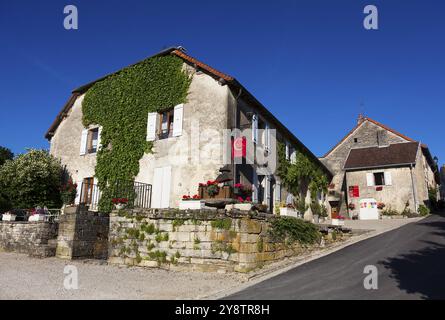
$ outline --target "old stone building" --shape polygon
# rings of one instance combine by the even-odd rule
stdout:
[[[235,78],[218,71],[186,54],[182,47],[167,49],[147,59],[169,56],[173,56],[183,61],[183,70],[192,78],[185,103],[175,106],[162,113],[150,113],[140,122],[147,126],[147,141],[153,142],[153,153],[145,154],[140,160],[140,170],[134,181],[152,185],[151,208],[176,208],[183,195],[193,195],[197,193],[199,183],[215,179],[223,167],[229,168],[230,184],[240,183],[252,186],[252,202],[265,204],[270,210],[287,195],[281,184],[280,179],[275,173],[276,140],[286,144],[287,158],[294,159],[297,152],[303,152],[331,179],[331,173],[308,148],[303,145],[293,134],[244,87]],[[97,161],[96,155],[99,148],[113,147],[101,145],[101,125],[95,125],[85,128],[82,122],[83,111],[82,106],[89,89],[103,78],[76,89],[47,132],[46,137],[50,142],[50,153],[61,160],[79,187],[76,203],[87,203],[93,206],[94,198],[91,187],[96,185],[95,169]],[[242,148],[252,148],[252,157],[243,150],[237,156],[234,150],[241,137]],[[225,135],[226,130],[230,130],[230,136]],[[108,112],[114,112],[112,104]]]
[[[329,188],[328,200],[332,208],[331,216],[339,214],[351,217],[358,214],[360,207],[360,200],[370,198],[384,204],[386,208],[399,211],[408,210],[416,212],[420,204],[428,204],[428,192],[430,188],[436,188],[439,183],[438,168],[427,146],[408,137],[370,118],[360,116],[357,125],[336,145],[320,159],[335,175]]]

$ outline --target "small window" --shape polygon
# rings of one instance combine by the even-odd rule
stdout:
[[[90,177],[89,178],[85,178],[83,181],[82,188],[82,192],[81,203],[84,204],[91,204],[92,202],[94,186],[94,178]]]
[[[375,185],[378,186],[384,186],[385,184],[385,180],[384,173],[382,172],[377,172],[379,173],[374,173],[374,177]]]
[[[354,138],[354,143],[358,143],[358,138]]]
[[[173,133],[174,110],[170,110],[160,113],[160,119],[159,134],[158,132],[159,139],[165,139],[171,137]]]
[[[88,130],[87,145],[87,151],[89,154],[98,152],[97,151],[98,146],[98,142],[99,128],[96,128]]]

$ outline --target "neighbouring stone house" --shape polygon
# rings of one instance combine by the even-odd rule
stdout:
[[[265,204],[271,212],[275,204],[286,199],[287,193],[275,171],[273,156],[276,152],[277,141],[286,145],[286,158],[295,159],[297,152],[303,152],[330,179],[332,174],[309,149],[302,143],[236,79],[209,66],[185,53],[182,47],[166,49],[150,58],[172,55],[183,61],[183,69],[192,78],[185,103],[176,106],[172,105],[169,110],[159,113],[151,113],[140,121],[147,124],[147,141],[153,141],[153,153],[144,155],[140,160],[140,171],[134,181],[152,185],[151,208],[177,208],[182,195],[196,195],[199,183],[216,178],[221,168],[228,167],[231,178],[230,184],[239,183],[252,186],[252,202]],[[85,128],[82,123],[82,104],[89,89],[95,84],[112,74],[75,89],[47,132],[46,137],[50,142],[50,153],[60,159],[72,176],[79,188],[76,203],[92,204],[93,198],[91,186],[98,183],[95,177],[96,153],[101,146],[101,127],[96,125]],[[243,149],[241,157],[234,157],[235,141],[242,137],[241,149],[251,145],[255,152],[249,162],[249,156]],[[224,133],[226,129],[233,130],[228,139]],[[261,164],[258,155],[264,154]],[[238,128],[242,133],[232,133]],[[114,112],[111,104],[109,112]]]
[[[367,117],[360,116],[357,125],[336,145],[320,159],[334,174],[334,177],[328,191],[328,200],[331,205],[333,216],[339,214],[352,217],[357,214],[360,208],[360,199],[372,198],[379,202],[384,203],[386,207],[401,212],[406,208],[417,213],[418,206],[424,204],[428,205],[428,188],[437,188],[439,184],[439,174],[437,166],[427,146],[404,135],[374,120]]]

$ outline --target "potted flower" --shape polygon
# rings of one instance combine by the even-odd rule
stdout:
[[[2,221],[15,221],[16,219],[16,214],[12,214],[14,213],[7,211],[9,212],[4,213],[2,217]]]
[[[237,199],[237,203],[235,203],[234,208],[243,211],[250,211],[252,208],[251,198],[250,197],[246,197],[244,200],[240,195]]]
[[[341,226],[342,226],[346,223],[344,223],[345,217],[344,217],[340,215],[336,216],[338,217],[332,219],[332,225]]]
[[[204,208],[205,203],[201,199],[200,195],[196,194],[192,196],[187,195],[183,195],[182,198],[179,203],[179,209],[182,210],[192,209],[193,210],[198,210]]]
[[[29,222],[34,222],[43,221],[45,220],[46,212],[47,212],[46,207],[43,210],[41,207],[37,207],[31,211],[31,214],[28,219]]]
[[[313,217],[313,221],[316,225],[317,224],[319,223],[319,219],[321,210],[321,205],[317,202],[312,202],[310,205],[311,210]]]
[[[219,193],[219,189],[218,182],[216,181],[208,181],[207,184],[207,194],[212,198],[214,198]]]
[[[128,203],[128,199],[126,198],[113,198],[112,201],[114,205],[117,210],[121,210],[125,208]]]
[[[243,184],[239,183],[236,183],[234,186],[234,191],[233,191],[235,195],[241,195],[243,192]]]
[[[70,178],[67,183],[62,185],[60,188],[61,194],[61,198],[64,206],[68,206],[74,204],[77,193],[77,184],[73,182],[71,178]]]
[[[320,214],[320,218],[321,222],[324,222],[328,216],[328,210],[326,206],[325,205],[321,205]]]
[[[286,204],[285,202],[281,202],[280,205],[280,215],[285,216],[289,216],[298,217],[298,216],[297,212],[292,204]]]

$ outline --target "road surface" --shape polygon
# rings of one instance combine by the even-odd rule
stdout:
[[[224,299],[445,299],[445,217],[437,215],[431,215],[425,219],[404,226],[400,228],[352,245],[329,255],[300,266],[231,295]],[[377,267],[378,273],[377,290],[365,290],[364,285],[365,276],[364,269],[366,265],[373,265]]]

